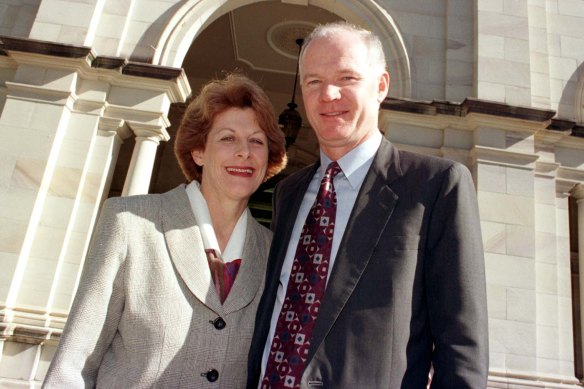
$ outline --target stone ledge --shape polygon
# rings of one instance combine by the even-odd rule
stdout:
[[[87,47],[70,45],[66,44],[43,41],[26,38],[20,38],[4,36],[0,36],[0,49],[7,52],[14,51],[40,54],[54,56],[72,58],[81,58],[91,55],[91,48]]]
[[[554,118],[556,112],[552,110],[541,109],[519,106],[515,106],[503,103],[470,98],[465,99],[462,103],[435,100],[433,101],[426,101],[402,98],[388,97],[381,104],[381,109],[408,113],[434,116],[437,115],[445,115],[463,117],[473,113],[483,114],[487,115],[539,122],[543,123],[550,121],[546,129],[550,131],[565,133],[575,137],[584,137],[584,124],[580,124],[572,121]]]
[[[487,388],[499,388],[503,389],[514,388],[552,389],[581,388],[581,383],[574,377],[537,373],[529,374],[517,371],[494,369],[490,369],[489,374]]]
[[[43,327],[22,325],[11,323],[0,323],[0,340],[6,340],[29,344],[41,344],[49,340],[59,341],[62,330],[56,330]]]
[[[51,56],[55,57],[80,59],[85,58],[92,67],[110,70],[117,70],[126,75],[163,80],[174,80],[183,76],[183,69],[145,63],[131,62],[124,58],[105,56],[97,56],[90,47],[69,45],[66,44],[22,38],[4,36],[0,36],[0,55],[10,56],[10,52],[19,52]]]

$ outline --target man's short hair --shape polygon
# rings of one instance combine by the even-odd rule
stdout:
[[[382,72],[387,70],[387,64],[381,41],[378,36],[370,31],[345,21],[340,21],[319,25],[304,39],[300,54],[300,60],[301,62],[306,49],[312,40],[320,38],[330,37],[338,33],[345,32],[349,32],[355,34],[360,37],[365,44],[368,50],[368,57],[372,68]]]

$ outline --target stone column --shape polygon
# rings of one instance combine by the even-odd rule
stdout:
[[[577,184],[569,193],[576,199],[577,205],[577,214],[578,236],[578,259],[579,269],[580,301],[581,307],[580,312],[581,334],[584,334],[584,309],[582,309],[582,302],[584,302],[584,184]],[[584,342],[582,342],[582,355],[584,355]]]
[[[121,196],[127,196],[148,193],[151,177],[156,155],[157,148],[161,140],[167,141],[170,137],[164,128],[154,128],[137,123],[131,123],[132,130],[136,135],[136,142]]]

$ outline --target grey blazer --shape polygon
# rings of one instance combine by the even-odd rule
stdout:
[[[215,290],[204,251],[200,232],[191,209],[184,184],[164,194],[111,198],[105,202],[70,315],[43,385],[47,388],[143,388],[148,387],[171,388],[242,388],[246,380],[247,356],[255,321],[256,310],[263,287],[265,268],[272,233],[249,216],[242,264],[228,298],[221,304]],[[204,374],[213,369],[218,372],[218,379],[211,383]],[[224,328],[213,323],[220,317],[226,324]]]
[[[431,388],[456,389],[468,388],[479,389],[486,387],[488,368],[488,334],[484,259],[475,189],[469,171],[462,165],[448,160],[399,151],[384,138],[361,188],[344,233],[315,326],[301,387],[421,389],[426,387],[428,371],[432,362],[435,370]],[[250,351],[248,389],[255,389],[259,380],[261,359],[269,328],[283,262],[296,215],[307,187],[317,167],[313,165],[280,182],[275,192],[275,203],[272,229],[275,233],[268,264],[266,286],[258,311],[257,324]]]

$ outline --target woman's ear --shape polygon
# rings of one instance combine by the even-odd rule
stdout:
[[[199,166],[203,166],[204,165],[203,154],[200,150],[192,150],[191,153],[192,158],[195,163]]]

